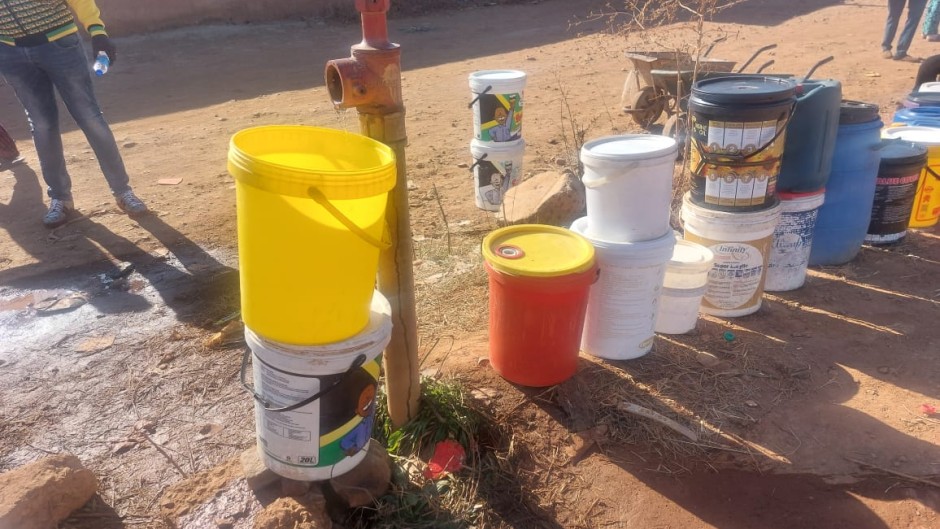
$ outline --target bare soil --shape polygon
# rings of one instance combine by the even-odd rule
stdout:
[[[603,23],[585,21],[604,2],[548,0],[516,5],[479,6],[389,21],[391,39],[401,44],[409,143],[407,153],[421,345],[426,371],[462,380],[513,443],[507,460],[515,477],[496,492],[481,491],[492,527],[768,528],[931,528],[940,526],[940,418],[923,412],[922,404],[940,405],[940,232],[935,228],[911,233],[903,244],[885,249],[867,248],[849,265],[812,269],[805,288],[766,296],[758,314],[737,319],[704,318],[690,336],[659,336],[652,354],[631,362],[604,362],[584,357],[577,377],[555,388],[536,390],[510,385],[486,366],[486,279],[477,253],[480,238],[498,225],[493,217],[475,208],[467,165],[472,131],[467,74],[478,69],[519,68],[529,73],[525,97],[526,175],[575,165],[578,156],[571,129],[585,129],[587,138],[641,129],[620,111],[620,91],[629,67],[624,51],[688,42],[695,34],[674,26],[631,35],[611,35]],[[265,124],[304,124],[358,131],[357,115],[333,109],[323,84],[323,64],[344,56],[361,37],[358,26],[312,20],[259,25],[204,26],[118,39],[121,60],[95,85],[137,189],[156,214],[133,222],[115,208],[92,152],[67,117],[64,139],[80,219],[51,232],[42,227],[44,189],[23,113],[8,87],[0,87],[0,118],[18,142],[28,162],[0,176],[0,469],[9,469],[51,453],[73,452],[99,477],[99,497],[62,527],[165,527],[159,513],[162,494],[176,482],[230,460],[254,442],[253,406],[237,380],[243,347],[208,348],[205,341],[238,311],[235,198],[225,164],[228,140],[238,129]],[[711,56],[743,62],[759,47],[775,42],[773,72],[800,74],[827,55],[836,57],[814,75],[842,80],[845,98],[878,103],[886,121],[912,86],[917,65],[879,57],[885,6],[869,1],[753,0],[706,25],[709,37],[728,35]],[[617,408],[629,399],[704,432],[697,442]],[[926,57],[940,47],[918,37],[909,53]],[[163,178],[183,178],[179,184],[160,184]]]

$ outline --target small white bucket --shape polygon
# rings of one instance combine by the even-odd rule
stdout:
[[[754,212],[725,212],[703,208],[692,203],[688,193],[684,196],[681,216],[684,222],[684,238],[705,246],[713,252],[714,257],[701,307],[702,312],[716,316],[735,317],[751,314],[760,309],[773,233],[779,218],[781,207],[778,203],[768,209]]]
[[[380,355],[390,340],[392,328],[390,304],[377,291],[373,298],[369,323],[361,333],[344,341],[324,345],[304,346],[285,344],[268,340],[245,328],[245,337],[252,356],[254,389],[244,380],[249,356],[246,350],[241,373],[243,386],[254,396],[257,446],[265,466],[281,476],[300,481],[326,480],[350,471],[366,456],[375,416],[375,398],[380,372]]]
[[[521,182],[525,144],[524,140],[500,143],[484,142],[473,139],[471,143],[470,151],[473,159],[472,168],[474,179],[475,201],[478,208],[488,211],[500,211],[503,199],[507,191]]]
[[[588,217],[581,217],[572,224],[571,230],[586,237],[594,247],[599,270],[598,281],[591,285],[580,350],[597,357],[614,360],[623,360],[641,357],[651,350],[654,339],[654,323],[662,287],[666,264],[672,254],[676,239],[672,231],[657,239],[641,242],[615,242],[598,239],[586,234]]]
[[[704,246],[685,240],[678,240],[666,268],[663,287],[654,328],[656,332],[666,334],[683,334],[695,329],[699,314],[699,308],[707,286],[709,272],[712,266],[714,258],[713,252]]]
[[[472,94],[471,108],[473,113],[474,139],[487,142],[501,142],[519,140],[522,134],[523,96],[527,76],[525,72],[517,70],[485,70],[471,73],[469,77],[469,84]]]
[[[669,224],[673,177],[677,152],[676,140],[665,136],[638,134],[618,135],[591,140],[582,146],[580,159],[584,167],[583,183],[585,187],[586,209],[588,220],[587,235],[609,241],[636,242],[658,239],[672,231]]]
[[[805,281],[818,210],[824,202],[824,189],[816,192],[799,194],[781,192],[777,193],[781,201],[781,212],[779,221],[773,235],[771,252],[764,287],[765,291],[789,291],[801,287]]]

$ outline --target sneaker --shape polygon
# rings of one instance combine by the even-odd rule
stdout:
[[[889,50],[883,50],[882,53],[882,57],[886,59],[893,59],[894,57],[893,53]]]
[[[918,63],[922,62],[922,59],[906,54],[894,56],[894,60],[899,61],[913,63]]]
[[[74,205],[73,201],[69,200],[52,199],[48,210],[43,219],[43,223],[45,227],[52,229],[62,225],[66,223],[71,215],[74,211]]]
[[[137,217],[146,213],[149,211],[146,205],[134,194],[132,190],[128,190],[114,197],[119,208],[132,218]]]

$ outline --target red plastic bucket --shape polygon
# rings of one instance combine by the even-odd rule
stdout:
[[[597,279],[597,271],[593,246],[584,238],[564,228],[542,225],[516,225],[491,232],[483,241],[483,253],[489,278],[489,342],[490,362],[495,371],[508,381],[525,386],[543,387],[561,383],[574,375],[576,371],[590,285]]]

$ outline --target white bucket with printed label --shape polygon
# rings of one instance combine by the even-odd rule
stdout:
[[[472,170],[474,177],[475,201],[477,207],[484,210],[496,212],[501,211],[504,197],[507,191],[521,182],[525,144],[524,140],[500,143],[484,142],[475,139],[471,141]]]
[[[703,208],[692,203],[688,193],[684,196],[681,214],[684,225],[684,239],[703,245],[713,251],[714,257],[701,307],[702,312],[716,316],[735,317],[751,314],[760,309],[774,231],[780,215],[781,207],[778,200],[770,209],[753,212],[725,212]]]
[[[247,350],[242,367],[242,384],[254,395],[257,444],[264,465],[281,476],[300,481],[316,481],[330,479],[351,470],[366,456],[375,418],[375,399],[380,370],[381,354],[390,340],[392,328],[390,304],[382,295],[375,291],[372,302],[370,320],[365,330],[349,339],[326,345],[302,346],[270,341],[245,328],[245,337],[251,353],[253,380],[253,389],[245,380],[248,361]]]
[[[580,350],[597,357],[614,360],[623,360],[641,357],[651,350],[655,338],[654,325],[667,262],[672,254],[676,239],[671,229],[666,235],[650,241],[636,242],[617,242],[598,239],[586,234],[588,217],[581,217],[572,224],[571,230],[586,237],[594,247],[599,270],[598,281],[591,285]]]
[[[471,73],[469,77],[469,85],[472,93],[471,106],[473,114],[474,139],[486,142],[504,142],[522,139],[523,95],[527,77],[525,72],[517,70],[485,70]]]
[[[780,218],[774,233],[764,290],[772,292],[794,290],[801,287],[805,281],[818,210],[824,202],[824,189],[810,193],[794,193],[780,192],[781,210]]]

